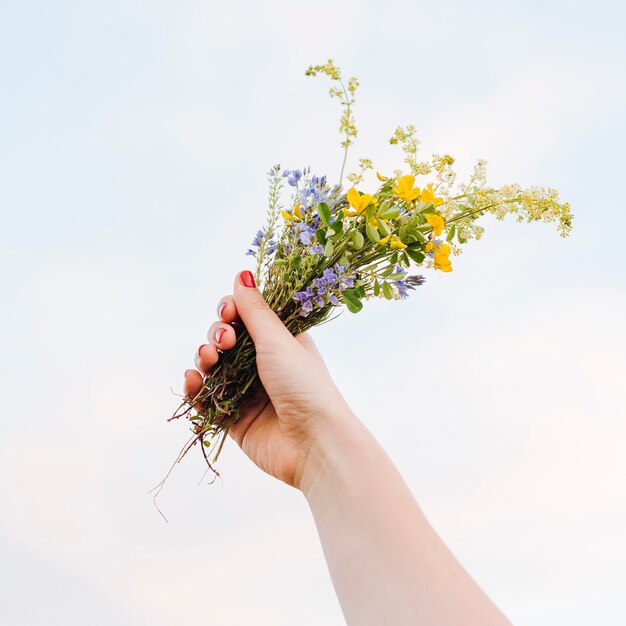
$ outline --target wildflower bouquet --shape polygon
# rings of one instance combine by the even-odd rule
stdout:
[[[338,184],[331,184],[325,176],[312,175],[309,168],[283,171],[278,164],[269,170],[269,205],[265,226],[256,233],[249,252],[256,264],[256,279],[265,299],[292,334],[299,334],[327,320],[335,310],[344,307],[356,314],[370,298],[403,300],[425,280],[414,268],[452,272],[452,259],[470,239],[479,239],[484,231],[478,220],[488,212],[500,219],[511,213],[520,221],[555,222],[560,235],[567,236],[571,229],[570,204],[560,202],[557,191],[535,187],[525,189],[513,184],[497,189],[487,186],[485,162],[479,160],[468,182],[455,185],[454,159],[448,155],[434,155],[427,161],[418,160],[418,141],[414,126],[398,127],[389,141],[402,149],[406,168],[385,176],[377,172],[378,188],[367,194],[359,189],[366,171],[374,169],[370,159],[359,159],[359,171],[347,176],[350,186],[345,191],[342,184],[348,150],[358,134],[352,113],[359,81],[352,77],[345,84],[339,69],[330,59],[326,64],[308,67],[307,76],[323,74],[331,78],[330,96],[340,101],[343,162]],[[198,443],[210,468],[209,452],[218,457],[230,426],[238,419],[240,404],[259,382],[253,342],[243,327],[232,350],[222,353],[218,363],[205,378],[200,394],[193,400],[187,396],[171,419],[184,417],[191,421],[193,435],[179,455],[179,461],[194,444]],[[283,199],[288,189],[291,197]]]

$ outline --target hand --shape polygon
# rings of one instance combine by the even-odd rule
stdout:
[[[334,384],[318,350],[307,333],[293,337],[266,303],[256,286],[251,272],[245,271],[237,275],[234,285],[234,293],[221,299],[217,307],[220,320],[211,326],[208,333],[209,343],[199,347],[195,362],[197,370],[186,370],[184,392],[193,399],[201,389],[203,378],[219,360],[219,350],[230,350],[236,343],[236,332],[232,323],[242,321],[255,344],[257,366],[263,387],[243,405],[239,421],[230,427],[229,433],[255,464],[269,474],[290,485],[300,488],[311,447],[351,412]]]

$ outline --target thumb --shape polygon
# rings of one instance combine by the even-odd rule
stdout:
[[[279,318],[271,309],[256,286],[253,275],[249,270],[241,271],[236,277],[233,292],[238,314],[249,333],[257,349],[286,348],[295,339]]]

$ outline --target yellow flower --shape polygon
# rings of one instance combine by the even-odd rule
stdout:
[[[388,235],[380,239],[378,243],[381,244],[385,244],[390,240],[391,236],[392,235]]]
[[[379,181],[384,182],[388,180],[388,177],[386,177],[381,174],[380,174],[377,170],[376,175]]]
[[[451,262],[448,257],[451,251],[451,247],[447,244],[443,243],[435,246],[434,253],[434,263],[435,269],[445,272],[452,272],[452,267]]]
[[[301,204],[297,203],[293,209],[293,214],[290,213],[284,210],[281,211],[281,214],[284,219],[294,221],[302,221],[304,216],[301,210]]]
[[[392,188],[392,192],[409,203],[414,200],[420,195],[420,189],[417,187],[414,188],[415,178],[410,175],[405,175],[398,179],[397,184]]]
[[[424,249],[426,253],[430,252],[434,250],[434,268],[444,272],[452,272],[452,267],[451,262],[448,257],[449,257],[451,250],[450,246],[444,243],[440,244],[435,244],[430,240],[426,245]]]
[[[395,235],[392,235],[390,241],[390,248],[393,249],[406,249],[407,245],[403,243],[399,237]]]
[[[432,203],[435,207],[443,204],[443,199],[440,197],[435,197],[434,192],[432,188],[432,184],[428,184],[426,188],[423,189],[419,197],[419,201],[427,203]]]
[[[352,208],[344,208],[343,210],[344,216],[351,217],[362,214],[374,199],[372,195],[368,194],[360,194],[353,186],[346,194],[346,198]]]
[[[434,236],[440,236],[444,227],[445,223],[442,217],[438,215],[432,214],[427,214],[426,217],[427,222],[432,226]]]

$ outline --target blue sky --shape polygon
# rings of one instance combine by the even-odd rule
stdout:
[[[549,225],[488,222],[484,240],[467,248],[450,275],[429,275],[427,284],[406,303],[371,302],[357,318],[346,315],[313,333],[348,400],[398,464],[425,511],[462,561],[516,623],[622,624],[625,551],[622,529],[626,520],[623,454],[626,296],[621,238],[626,226],[622,185],[626,131],[624,9],[616,2],[577,3],[555,2],[235,2],[4,2],[0,8],[0,212],[0,277],[5,303],[1,324],[3,412],[0,442],[0,547],[11,593],[0,609],[3,624],[83,623],[76,597],[93,610],[94,624],[205,623],[206,616],[189,607],[190,580],[206,580],[206,601],[217,624],[342,624],[311,519],[299,495],[259,474],[232,444],[223,455],[224,488],[195,487],[203,470],[199,459],[190,458],[171,481],[161,500],[172,522],[165,528],[145,493],[161,476],[185,436],[181,428],[163,422],[176,404],[172,396],[214,316],[215,304],[248,260],[243,253],[265,215],[265,170],[275,162],[337,177],[341,156],[336,129],[339,113],[326,94],[327,84],[303,76],[306,66],[331,57],[362,82],[356,112],[360,135],[351,159],[369,155],[384,172],[399,166],[401,156],[386,143],[397,123],[417,125],[425,153],[448,151],[457,157],[461,173],[484,157],[493,182],[552,185],[573,204],[575,234],[562,241]],[[238,590],[207,578],[207,562]],[[370,396],[371,381],[380,381],[381,392]]]

